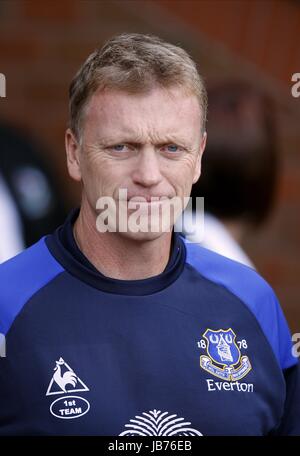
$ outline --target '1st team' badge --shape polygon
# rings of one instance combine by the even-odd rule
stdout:
[[[230,328],[226,330],[221,329],[214,331],[216,330],[207,329],[203,335],[206,340],[206,347],[207,355],[200,355],[200,365],[204,370],[221,379],[229,381],[237,381],[247,375],[252,368],[248,356],[241,356],[241,353],[235,341],[236,335],[233,330]]]

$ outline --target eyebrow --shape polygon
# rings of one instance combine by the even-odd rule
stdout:
[[[130,135],[129,137],[125,134],[118,137],[112,138],[108,138],[100,139],[96,142],[101,146],[106,147],[111,145],[127,143],[128,144],[141,145],[145,144],[141,137]],[[192,148],[191,144],[187,143],[186,139],[181,139],[171,135],[170,136],[166,135],[165,137],[157,140],[153,143],[157,146],[160,146],[166,144],[176,144],[185,148],[190,149]]]

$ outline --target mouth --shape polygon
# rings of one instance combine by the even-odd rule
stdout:
[[[162,201],[171,199],[170,197],[162,195],[144,195],[146,196],[140,195],[132,195],[127,198],[127,201],[130,202],[130,201],[134,202],[149,203],[153,203],[162,202]]]
[[[116,199],[121,202],[125,202],[129,203],[132,202],[149,203],[147,204],[161,202],[169,200],[173,200],[171,199],[176,195],[169,195],[157,193],[139,192],[128,191],[127,188],[119,188],[117,197]]]

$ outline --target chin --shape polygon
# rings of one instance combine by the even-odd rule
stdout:
[[[119,232],[119,235],[123,237],[125,239],[134,241],[138,242],[142,242],[153,241],[160,238],[160,237],[168,235],[170,233],[164,232],[136,232],[132,232],[129,231],[125,232]]]
[[[131,217],[127,218],[126,223],[122,223],[120,226],[120,219],[118,220],[117,225],[118,226],[117,230],[120,236],[129,239],[140,242],[147,241],[151,241],[159,238],[163,236],[168,237],[173,230],[173,225],[171,220],[167,218],[157,217],[152,218],[148,216],[147,212],[143,213],[140,212],[141,215],[137,218],[136,217],[132,218]],[[124,229],[122,231],[121,225]]]

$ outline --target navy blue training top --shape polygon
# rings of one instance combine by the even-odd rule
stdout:
[[[116,280],[100,274],[77,247],[71,229],[77,215],[75,211],[55,233],[46,237],[19,255],[0,266],[0,334],[0,435],[140,435],[144,436],[207,435],[266,435],[271,434],[300,435],[300,394],[299,363],[292,354],[290,333],[276,297],[268,284],[252,269],[186,241],[174,232],[169,264],[161,274],[144,280]]]

